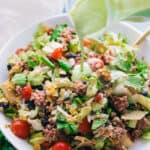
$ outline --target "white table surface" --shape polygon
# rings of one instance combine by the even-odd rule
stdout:
[[[64,0],[0,0],[0,50],[4,44],[12,37],[17,33],[38,21],[48,17],[49,16],[62,13],[64,8]],[[146,22],[142,23],[132,23],[134,26],[143,31],[145,29],[149,26],[150,26],[150,22]]]

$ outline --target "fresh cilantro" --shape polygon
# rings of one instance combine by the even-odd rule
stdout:
[[[134,53],[130,51],[124,51],[118,55],[117,60],[115,64],[118,68],[119,69],[125,72],[128,72],[131,68],[133,65],[133,63],[135,59]]]
[[[139,61],[138,60],[136,65],[137,67],[137,73],[139,73],[143,78],[147,79],[148,71],[148,66],[143,62]]]
[[[103,126],[108,120],[108,116],[104,117],[106,118],[101,119],[97,119],[93,121],[92,126],[92,130],[94,130],[101,126]]]
[[[50,41],[52,41],[55,40],[53,41],[57,40],[58,36],[59,37],[62,30],[67,27],[67,24],[60,24],[62,25],[58,25],[55,29],[53,33],[50,38]]]
[[[121,60],[120,59],[118,64],[117,62],[117,67],[121,70],[126,72],[130,70],[132,66],[131,62]]]

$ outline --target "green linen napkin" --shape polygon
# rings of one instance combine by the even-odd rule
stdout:
[[[16,150],[6,139],[0,130],[0,150]]]

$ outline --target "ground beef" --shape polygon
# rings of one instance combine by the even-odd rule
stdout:
[[[22,91],[23,88],[21,86],[17,85],[15,89],[16,93],[19,95],[21,95]]]
[[[45,129],[44,130],[44,134],[46,138],[51,144],[58,141],[63,140],[64,140],[64,138],[57,129],[51,126],[52,125],[47,125]]]
[[[129,133],[131,137],[131,138],[133,141],[138,138],[143,134],[143,131],[140,129],[136,129],[134,130]]]
[[[103,139],[107,138],[115,145],[117,145],[121,143],[124,136],[126,136],[127,132],[127,130],[120,127],[116,127],[109,126],[105,127],[102,127],[98,129],[98,130],[94,132],[96,138],[105,138]]]
[[[134,140],[140,137],[143,133],[143,129],[149,126],[150,124],[150,123],[147,118],[144,118],[142,119],[137,122],[136,129],[135,129],[132,131],[130,133],[132,140]]]
[[[80,81],[76,81],[74,85],[74,92],[78,94],[80,96],[81,96],[85,95],[87,90],[87,86],[84,82]]]
[[[61,32],[61,36],[64,37],[65,41],[68,42],[70,42],[73,38],[74,40],[75,35],[73,34],[71,33],[73,33],[73,29],[70,28],[66,28]]]
[[[117,111],[121,113],[125,113],[129,105],[128,101],[127,96],[111,96],[112,104],[116,110]]]
[[[46,99],[46,95],[44,91],[36,90],[34,91],[36,92],[32,92],[31,98],[29,99],[34,100],[35,105],[39,106],[44,104],[44,103]]]
[[[149,126],[150,125],[150,121],[146,118],[144,118],[140,120],[137,122],[137,127],[135,128],[139,129],[143,129]]]
[[[75,59],[76,64],[80,64],[81,62],[81,55],[79,53]]]
[[[54,128],[49,125],[48,124],[44,130],[44,133],[47,140],[51,143],[58,141],[59,133],[57,130],[57,129]]]
[[[99,137],[104,138],[109,138],[114,145],[115,143],[115,145],[120,143],[123,137],[126,136],[127,131],[124,129],[120,127],[111,127],[107,126],[109,127],[101,127],[99,130],[97,135],[99,135]]]
[[[116,146],[114,150],[126,150],[128,149],[124,146]]]
[[[89,52],[88,57],[91,58],[98,58],[99,56],[97,53],[93,52]]]
[[[20,67],[24,70],[28,68],[27,66],[28,66],[26,62],[20,61],[22,62],[19,62]]]
[[[104,64],[108,64],[115,58],[109,54],[103,54],[101,57],[102,61],[103,59]]]
[[[112,125],[116,127],[126,128],[125,127],[125,125],[119,117],[114,117],[112,120]]]
[[[126,137],[127,131],[126,130],[120,127],[114,127],[112,130],[112,137],[111,135],[110,140],[113,142],[111,143],[118,144],[122,141],[122,139],[125,135]]]

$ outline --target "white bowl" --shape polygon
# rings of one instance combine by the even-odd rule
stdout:
[[[0,61],[1,59],[0,68],[0,83],[1,83],[7,79],[7,58],[18,48],[26,46],[27,43],[31,41],[33,37],[33,33],[35,32],[36,28],[39,23],[37,23],[30,28],[17,35],[17,36],[8,42],[0,52]],[[10,120],[1,113],[0,114],[0,129],[4,134],[9,141],[19,150],[32,150],[32,146],[27,143],[26,141],[16,137],[10,130],[9,128],[6,128],[6,124],[10,124]],[[129,43],[133,43],[137,37],[142,33],[140,32],[130,25],[126,23],[118,23],[120,24],[113,25],[110,30],[116,33],[121,33],[128,37],[129,41]],[[73,25],[68,15],[60,15],[62,16],[51,17],[43,21],[42,22],[42,23],[47,24],[51,26],[55,26],[56,24],[65,23],[66,23],[73,27]],[[150,41],[146,40],[145,41],[141,47],[141,51],[138,51],[137,56],[140,60],[143,56],[144,57],[146,62],[150,63],[150,52],[149,54],[150,46]],[[143,142],[139,141],[134,144],[134,146],[129,150],[150,150],[150,142]]]

